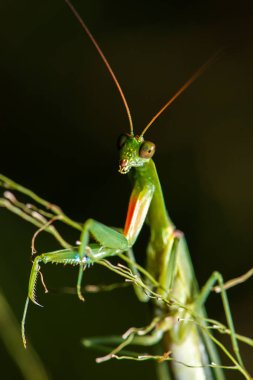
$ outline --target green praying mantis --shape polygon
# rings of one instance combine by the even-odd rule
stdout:
[[[154,315],[149,325],[144,328],[131,328],[122,336],[89,338],[82,340],[85,347],[101,347],[107,351],[106,355],[97,359],[99,363],[113,358],[142,361],[153,360],[160,362],[158,366],[158,375],[161,380],[175,379],[180,380],[191,379],[195,380],[214,379],[221,380],[225,378],[216,349],[216,345],[220,347],[232,362],[230,369],[238,369],[246,379],[251,379],[242,361],[237,341],[247,339],[236,334],[225,289],[232,284],[224,284],[220,273],[214,272],[201,290],[198,287],[184,235],[176,229],[168,214],[164,201],[161,187],[153,158],[155,151],[155,144],[145,140],[144,136],[150,127],[163,111],[197,79],[207,67],[210,61],[201,67],[161,109],[152,119],[139,135],[135,134],[131,116],[127,102],[118,81],[107,60],[89,30],[69,0],[65,1],[94,45],[112,77],[122,98],[129,120],[129,132],[121,135],[118,141],[119,157],[119,173],[129,175],[133,188],[129,203],[125,225],[123,230],[109,227],[90,218],[82,225],[71,220],[56,206],[51,204],[27,189],[10,180],[4,176],[0,176],[0,184],[9,190],[16,190],[28,196],[40,205],[45,207],[46,212],[34,206],[28,207],[17,201],[10,192],[5,195],[5,199],[1,200],[1,205],[8,208],[39,227],[38,233],[45,230],[54,235],[61,245],[63,249],[38,255],[34,258],[29,281],[28,292],[22,323],[22,332],[23,342],[26,347],[25,322],[29,301],[38,304],[35,292],[39,275],[46,290],[40,268],[42,264],[53,263],[75,265],[79,267],[77,286],[77,293],[80,300],[84,300],[81,287],[84,270],[92,264],[96,263],[106,266],[133,284],[137,296],[141,302],[152,302]],[[214,289],[221,294],[227,322],[227,327],[208,319],[204,309],[204,304],[209,294]],[[132,249],[145,221],[150,227],[150,237],[147,249],[147,266],[145,270],[137,264]],[[55,220],[60,220],[81,232],[80,244],[76,246],[69,246],[53,225]],[[153,346],[161,342],[161,347],[155,355],[133,353],[128,351],[128,346],[133,345],[142,347]],[[233,355],[212,334],[213,328],[230,335],[233,349]],[[115,266],[106,260],[113,256],[119,256],[128,266]],[[90,242],[91,236],[96,242]]]

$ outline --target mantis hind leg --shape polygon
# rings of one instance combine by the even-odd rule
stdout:
[[[167,257],[167,261],[168,263],[167,267],[167,271],[162,271],[158,281],[153,277],[149,270],[142,271],[146,277],[144,281],[138,269],[139,266],[136,262],[133,251],[130,247],[126,253],[128,258],[127,262],[130,269],[135,276],[140,279],[151,288],[157,287],[159,294],[163,295],[168,293],[168,289],[170,290],[173,284],[175,274],[176,266],[176,260],[178,252],[178,245],[181,233],[175,231],[165,249],[165,253]],[[148,291],[144,291],[144,289],[139,285],[134,283],[133,285],[137,298],[142,302],[149,302],[150,298]]]
[[[105,336],[86,338],[82,340],[82,344],[86,347],[99,348],[103,348],[103,351],[109,351],[108,355],[98,358],[96,361],[100,363],[108,360],[114,357],[117,353],[121,352],[126,347],[130,345],[147,346],[152,346],[159,342],[163,335],[164,331],[161,327],[160,322],[161,322],[159,317],[155,317],[148,326],[146,326],[143,328],[137,328],[133,327],[128,329],[122,336]],[[117,345],[113,350],[108,346],[112,346]],[[136,357],[137,353],[136,352],[131,354]]]
[[[95,362],[100,363],[114,358],[119,359],[129,358],[127,359],[133,359],[138,361],[142,361],[146,355],[128,350],[128,346],[140,346],[145,347],[150,346],[154,346],[161,341],[165,332],[170,328],[168,321],[162,320],[158,317],[155,317],[148,326],[141,328],[130,328],[121,336],[114,336],[98,337],[86,338],[82,340],[82,343],[85,347],[90,348],[97,349],[103,352],[107,352],[108,354],[102,357],[97,358]],[[160,362],[157,367],[157,375],[160,380],[171,380],[169,373],[167,364]],[[112,350],[112,345],[118,345]],[[149,358],[152,358],[151,354]]]
[[[128,263],[128,265],[130,269],[134,276],[141,278],[141,275],[137,267],[135,258],[134,253],[132,249],[129,249],[126,253],[127,256],[129,260]],[[133,283],[134,290],[137,297],[140,302],[148,302],[150,299],[148,295],[144,290],[142,287]]]
[[[160,282],[162,289],[162,295],[166,296],[166,290],[167,292],[168,296],[171,288],[173,298],[178,299],[182,302],[180,288],[183,288],[184,282],[189,285],[184,289],[185,295],[186,315],[188,314],[187,309],[187,303],[192,309],[194,315],[195,310],[202,320],[205,319],[205,312],[203,306],[208,296],[213,289],[214,284],[218,282],[227,321],[231,334],[231,340],[234,352],[239,364],[243,367],[242,360],[240,354],[237,340],[233,321],[227,296],[224,286],[223,278],[220,273],[214,272],[199,293],[198,291],[198,287],[192,274],[193,273],[190,261],[186,259],[189,257],[188,248],[183,235],[174,230],[172,238],[172,243],[168,249],[165,256],[165,262],[167,259],[167,266],[164,264],[164,271],[161,272],[160,278]],[[205,343],[207,344],[209,353],[212,361],[219,362],[216,352],[213,348],[213,343],[206,336]],[[174,338],[186,336],[189,326],[189,322],[183,324],[178,330],[178,335]],[[177,272],[184,281],[182,283],[177,284]],[[220,369],[216,369],[217,373],[219,372],[219,378],[223,379]],[[193,302],[191,307],[188,303],[191,298]]]
[[[207,298],[213,289],[215,283],[218,283],[219,285],[220,292],[227,323],[231,333],[231,341],[233,349],[239,364],[244,368],[243,361],[242,361],[236,336],[234,324],[231,312],[227,295],[224,285],[223,276],[218,272],[214,272],[210,277],[202,288],[199,295],[195,301],[194,307],[196,311],[203,306]]]

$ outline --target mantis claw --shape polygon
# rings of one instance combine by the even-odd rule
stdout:
[[[83,302],[85,301],[85,299],[82,294],[81,289],[81,287],[77,287],[77,294],[79,299]]]
[[[31,272],[29,283],[28,294],[29,299],[35,304],[41,307],[44,307],[38,303],[36,299],[36,285],[37,283],[38,275],[40,272],[40,266],[39,264],[41,260],[40,256],[39,256],[35,258]],[[43,280],[42,283],[44,284]]]
[[[44,307],[44,306],[38,303],[35,298],[30,298],[33,303],[37,305],[37,306]]]
[[[86,267],[86,265],[84,264],[80,264],[78,277],[77,286],[77,294],[79,299],[83,302],[85,301],[85,299],[82,294],[81,289],[81,284],[83,272]]]

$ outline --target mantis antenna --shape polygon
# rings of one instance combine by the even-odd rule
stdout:
[[[107,68],[118,90],[123,101],[124,106],[128,117],[130,129],[130,134],[134,136],[133,128],[133,124],[131,115],[129,107],[125,97],[122,89],[110,65],[98,44],[92,34],[79,14],[73,5],[70,0],[65,0],[66,3],[84,31],[86,33],[98,52],[100,56]]]
[[[149,128],[154,122],[163,112],[166,108],[170,106],[188,87],[200,76],[202,75],[204,71],[208,68],[210,64],[214,62],[215,58],[217,58],[217,57],[220,52],[220,50],[218,50],[215,54],[198,69],[184,84],[169,100],[153,117],[144,129],[141,134],[141,136],[145,136],[144,135]]]
[[[73,5],[70,0],[64,0],[73,14],[81,26],[84,31],[88,36],[98,52],[100,56],[107,68],[116,86],[123,101],[124,106],[128,117],[130,129],[130,133],[132,136],[134,135],[132,118],[131,115],[130,110],[122,89],[110,65],[98,44],[92,34],[79,14]],[[189,80],[184,83],[184,84],[169,100],[153,117],[147,125],[143,130],[140,136],[143,137],[146,132],[149,128],[154,122],[164,111],[166,109],[187,89],[195,80],[203,74],[203,73],[216,58],[220,51],[219,50],[191,76]]]

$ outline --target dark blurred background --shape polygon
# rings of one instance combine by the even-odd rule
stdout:
[[[131,108],[136,132],[140,132],[151,118],[193,73],[202,64],[217,50],[222,49],[216,62],[160,117],[145,137],[157,143],[156,162],[169,212],[177,227],[186,233],[199,283],[203,285],[213,270],[219,270],[227,280],[246,272],[252,265],[253,235],[252,231],[253,191],[252,169],[253,161],[253,110],[252,106],[253,64],[252,2],[210,1],[131,1],[78,0],[74,3],[90,28],[112,66],[122,86]],[[62,0],[43,0],[24,1],[14,0],[0,2],[0,171],[62,207],[74,220],[83,221],[88,217],[93,217],[109,225],[123,226],[130,190],[127,178],[117,173],[118,159],[115,141],[120,133],[128,131],[128,124],[121,100],[109,75],[95,50]],[[131,289],[121,289],[108,294],[86,295],[87,300],[83,305],[76,297],[59,293],[63,286],[73,286],[76,282],[77,268],[48,265],[43,267],[44,278],[51,292],[48,296],[38,286],[38,299],[46,307],[42,309],[32,305],[29,310],[27,328],[29,337],[53,379],[123,379],[144,377],[148,380],[155,379],[153,363],[112,362],[95,365],[96,353],[85,350],[79,343],[82,336],[121,334],[129,327],[146,325],[150,319],[148,307],[137,302]],[[29,260],[31,239],[36,228],[0,208],[0,237],[1,241],[0,284],[17,318],[21,319],[31,265]],[[229,295],[236,328],[241,334],[252,335],[252,280],[230,290]],[[5,379],[22,379],[20,372],[0,341],[0,356],[1,376]],[[83,275],[85,283],[108,283],[116,281],[116,277],[99,267],[93,267]],[[224,322],[224,315],[219,296],[211,295],[207,307],[210,316]],[[59,247],[53,240],[44,233],[37,240],[38,251],[43,252]],[[145,233],[140,238],[135,252],[140,262],[144,263],[146,238]],[[252,372],[252,351],[241,345],[242,353],[249,368]],[[78,235],[66,229],[66,237],[73,243]],[[228,379],[243,378],[234,372],[226,374]]]

